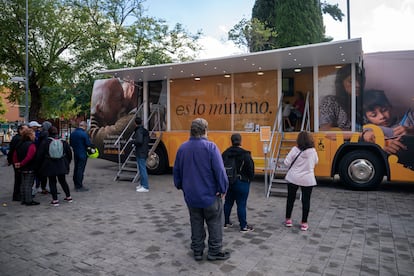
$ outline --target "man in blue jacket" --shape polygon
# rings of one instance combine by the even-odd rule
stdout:
[[[207,140],[207,130],[208,124],[206,120],[201,118],[197,118],[191,123],[190,139],[186,142],[182,144],[178,150],[173,170],[174,179],[174,183],[177,189],[183,190],[184,198],[189,210],[191,229],[191,248],[194,253],[194,258],[197,262],[202,260],[205,243],[206,234],[204,226],[205,221],[208,229],[208,252],[207,259],[211,261],[216,260],[225,260],[230,257],[230,253],[222,251],[223,225],[223,197],[225,196],[228,186],[228,181],[223,162],[219,149],[213,142]]]
[[[86,121],[79,122],[79,127],[72,132],[70,136],[70,146],[72,147],[74,154],[74,167],[73,180],[75,187],[75,191],[80,192],[88,191],[89,189],[83,186],[83,181],[85,168],[87,163],[87,149],[91,144],[88,134],[86,133],[87,125]]]

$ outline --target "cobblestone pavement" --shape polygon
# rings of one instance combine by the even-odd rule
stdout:
[[[74,199],[72,203],[63,202],[63,194],[60,194],[61,203],[59,207],[50,206],[51,196],[38,194],[35,199],[42,203],[38,206],[23,206],[11,200],[13,181],[13,169],[4,165],[4,157],[0,155],[0,203],[0,275],[197,275],[414,275],[414,184],[387,184],[377,191],[363,192],[349,191],[330,181],[322,181],[313,191],[309,221],[310,227],[307,232],[300,231],[299,226],[302,205],[297,200],[293,214],[294,228],[284,228],[285,198],[278,196],[265,197],[263,180],[259,177],[252,183],[248,204],[248,220],[255,228],[255,232],[239,233],[237,226],[224,231],[224,249],[231,251],[231,259],[224,261],[194,261],[190,247],[190,229],[188,212],[181,192],[173,187],[172,175],[150,176],[150,193],[136,193],[134,184],[124,181],[112,181],[117,169],[117,164],[102,160],[89,160],[84,181],[90,192],[73,192],[72,173],[67,177]],[[237,221],[235,209],[232,213],[233,222]]]

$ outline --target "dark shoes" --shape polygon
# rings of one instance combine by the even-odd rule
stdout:
[[[89,191],[89,189],[85,187],[80,187],[82,188],[76,188],[75,191],[78,192],[84,192]]]
[[[21,203],[27,206],[39,205],[41,203],[34,201],[30,201],[32,202],[23,202]]]
[[[230,252],[219,252],[213,255],[209,253],[207,257],[207,258],[209,261],[220,260],[226,260],[230,258]]]
[[[203,259],[203,253],[194,253],[194,260],[197,261],[202,261]]]

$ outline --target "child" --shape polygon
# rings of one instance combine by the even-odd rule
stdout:
[[[392,107],[385,94],[383,90],[367,90],[364,95],[364,101],[363,108],[366,121],[373,124],[378,125],[383,130],[384,134],[387,138],[391,138],[400,136],[408,134],[414,134],[414,116],[413,111],[408,110],[404,115],[404,116],[400,121],[396,116],[392,116]]]
[[[398,162],[409,168],[413,166],[412,162],[406,162],[405,159],[413,149],[409,148],[409,144],[412,144],[414,132],[414,112],[408,109],[401,119],[400,119],[392,114],[392,107],[383,90],[366,90],[364,96],[364,101],[363,105],[364,115],[366,122],[379,126],[382,130],[386,141],[383,150],[390,154],[396,154],[399,158]],[[375,143],[375,138],[374,131],[366,127],[362,133],[362,140]]]

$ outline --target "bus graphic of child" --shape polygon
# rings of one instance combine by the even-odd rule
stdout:
[[[368,90],[364,92],[363,105],[364,120],[367,123],[373,124],[381,128],[385,139],[385,144],[383,150],[389,154],[396,154],[399,158],[399,163],[414,170],[414,160],[408,156],[414,154],[414,112],[409,108],[400,119],[393,111],[392,106],[383,90]],[[362,135],[362,139],[367,142],[377,142],[372,128],[364,128]]]

